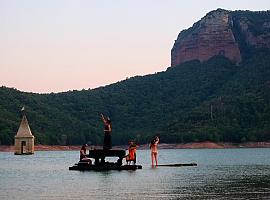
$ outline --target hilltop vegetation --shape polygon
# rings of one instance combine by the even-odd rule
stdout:
[[[103,125],[100,117],[100,113],[108,114],[112,120],[113,136],[113,144],[127,144],[128,139],[135,139],[139,143],[147,143],[155,135],[159,135],[162,142],[168,143],[203,142],[201,141],[228,142],[269,141],[270,135],[270,12],[232,11],[218,9],[209,13],[191,28],[181,32],[174,48],[176,54],[172,56],[174,65],[165,71],[150,75],[133,77],[117,83],[91,90],[71,91],[62,93],[40,94],[28,93],[5,87],[0,87],[0,144],[12,144],[20,122],[20,108],[25,106],[30,126],[38,144],[47,144],[76,145],[84,143],[103,144]],[[230,58],[238,57],[235,64],[223,56]],[[184,62],[191,59],[208,60],[202,63],[196,60]],[[188,59],[180,60],[185,55]],[[199,57],[208,55],[203,59]]]
[[[20,115],[19,111],[22,106],[26,107],[27,115],[32,131],[36,138],[36,142],[40,144],[81,144],[87,142],[93,144],[103,144],[103,129],[99,114],[103,113],[112,119],[113,135],[113,144],[126,144],[129,139],[135,139],[140,143],[147,143],[153,135],[159,134],[162,142],[170,143],[199,141],[228,142],[264,141],[270,140],[270,51],[257,51],[239,66],[235,65],[222,56],[215,57],[203,63],[196,61],[191,61],[152,75],[134,77],[108,86],[91,90],[73,91],[61,93],[41,94],[27,93],[4,87],[0,87],[0,144],[12,144],[20,122]]]

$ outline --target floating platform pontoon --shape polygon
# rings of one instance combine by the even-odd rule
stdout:
[[[86,156],[89,158],[94,158],[94,160],[95,160],[93,164],[90,162],[86,160],[87,161],[81,161],[71,167],[69,167],[69,170],[92,171],[90,170],[97,171],[117,170],[131,170],[142,169],[142,165],[122,165],[122,161],[125,156],[125,150],[120,150],[116,149],[110,150],[97,149],[95,150],[89,150],[89,154]],[[105,162],[105,157],[118,157],[118,159],[115,163],[111,162]]]
[[[197,166],[197,164],[195,163],[183,163],[181,164],[168,164],[156,165],[159,167],[177,167],[192,166]]]
[[[133,170],[142,169],[142,166],[140,165],[124,165],[118,166],[120,165],[109,163],[111,164],[98,165],[94,165],[81,162],[78,162],[80,163],[73,165],[75,166],[69,167],[69,170],[89,171],[100,171],[117,170]]]

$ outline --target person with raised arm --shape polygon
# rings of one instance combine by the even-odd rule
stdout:
[[[111,127],[111,121],[109,117],[106,117],[106,119],[102,113],[101,116],[101,117],[104,124],[104,139],[103,148],[104,150],[108,150],[112,148],[111,135],[112,130]]]
[[[150,146],[151,154],[152,168],[154,165],[154,159],[155,161],[156,167],[158,164],[158,159],[157,157],[158,153],[157,144],[159,143],[159,139],[158,136],[155,136],[151,141]]]

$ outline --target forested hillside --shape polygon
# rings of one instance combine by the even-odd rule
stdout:
[[[0,87],[0,144],[12,144],[20,122],[20,108],[25,105],[27,115],[31,129],[36,138],[36,142],[42,144],[81,144],[87,142],[93,144],[103,144],[103,125],[99,115],[101,113],[109,115],[112,120],[113,136],[113,144],[126,144],[129,139],[136,139],[138,143],[147,143],[154,134],[160,135],[162,142],[174,143],[179,142],[204,141],[208,140],[213,141],[239,142],[252,141],[265,141],[270,140],[270,55],[269,51],[257,51],[239,65],[232,64],[229,60],[221,56],[215,57],[205,62],[193,61],[187,62],[177,66],[168,68],[165,72],[144,76],[138,76],[104,87],[91,90],[73,91],[61,93],[41,94],[27,93],[4,87]]]

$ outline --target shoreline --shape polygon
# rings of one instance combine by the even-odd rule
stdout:
[[[174,144],[160,143],[158,146],[159,149],[216,149],[237,148],[270,148],[270,141],[268,142],[259,142],[235,143],[225,143],[203,142],[198,142]],[[81,147],[81,146],[72,145],[68,146],[60,145],[35,145],[35,151],[79,151]],[[0,152],[14,152],[14,146],[12,145],[0,145]],[[127,149],[129,145],[122,145],[120,146],[113,146],[114,149]],[[144,144],[142,145],[138,145],[138,149],[149,149],[149,145],[148,144]],[[89,146],[89,149],[102,149],[102,146]]]

